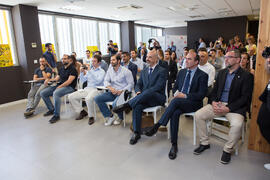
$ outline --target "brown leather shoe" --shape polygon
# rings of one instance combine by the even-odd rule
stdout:
[[[76,119],[76,120],[80,120],[84,118],[84,117],[88,115],[88,113],[84,110],[82,110],[79,115]]]
[[[89,121],[88,124],[91,125],[93,124],[95,120],[94,117],[89,117]]]

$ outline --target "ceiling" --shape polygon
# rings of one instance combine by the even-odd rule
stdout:
[[[165,0],[98,0],[44,0],[1,0],[0,4],[9,5],[14,5],[21,4],[37,6],[39,10],[43,10],[88,16],[124,21],[130,20],[136,23],[149,25],[163,27],[174,27],[187,26],[186,21],[226,17],[248,15],[253,15],[253,17],[258,18],[260,6],[260,0]]]

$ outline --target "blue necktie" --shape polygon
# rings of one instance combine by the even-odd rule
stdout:
[[[191,76],[191,70],[188,70],[187,76],[186,76],[183,89],[182,92],[182,93],[187,94],[188,92],[189,85]]]
[[[150,76],[153,70],[153,68],[150,68],[149,76]]]

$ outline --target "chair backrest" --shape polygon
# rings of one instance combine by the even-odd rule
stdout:
[[[168,79],[166,82],[165,90],[166,100],[165,104],[167,107],[169,103],[168,100],[168,90],[167,92],[168,86]]]

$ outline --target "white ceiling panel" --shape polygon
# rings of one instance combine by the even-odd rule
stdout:
[[[1,0],[0,4],[12,5],[23,4],[37,6],[39,10],[53,11],[57,12],[80,15],[96,17],[123,21],[132,20],[138,23],[163,27],[169,27],[186,26],[186,21],[215,18],[234,16],[244,15],[259,14],[260,0],[165,0],[103,0],[45,0]],[[64,10],[63,7],[68,5],[76,6],[82,9],[79,10]],[[130,8],[131,5],[143,7],[139,9]],[[117,8],[122,7],[121,10]]]

